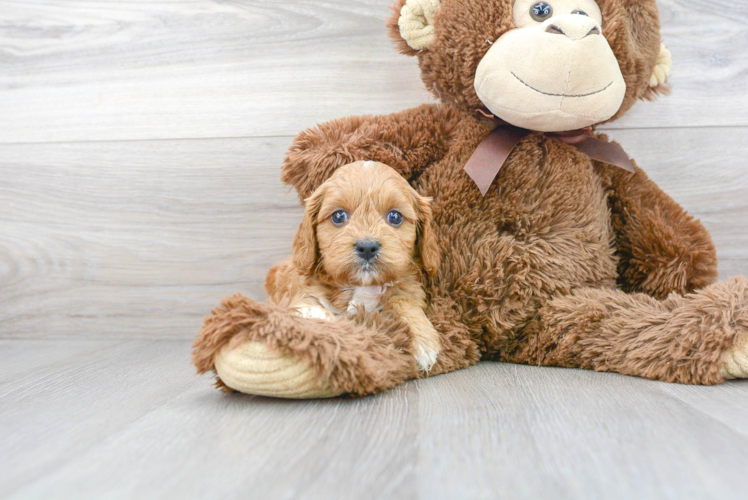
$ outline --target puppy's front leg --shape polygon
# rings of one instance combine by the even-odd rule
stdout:
[[[387,303],[386,307],[390,308],[400,316],[409,326],[415,352],[415,356],[420,370],[428,373],[436,362],[440,349],[439,335],[427,317],[422,306],[425,300],[418,297],[410,297],[402,295],[394,295]]]

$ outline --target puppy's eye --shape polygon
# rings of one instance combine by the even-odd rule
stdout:
[[[530,15],[535,21],[542,22],[551,17],[553,9],[548,3],[540,1],[533,5],[530,9]]]
[[[391,210],[387,215],[387,222],[393,226],[397,227],[401,225],[403,221],[403,217],[399,212],[395,210]]]
[[[586,16],[588,16],[589,15],[585,12],[581,10],[577,9],[574,10],[570,13],[572,14],[576,14]]]
[[[332,214],[331,219],[332,223],[337,226],[341,226],[345,224],[348,220],[348,213],[344,210],[338,210]]]

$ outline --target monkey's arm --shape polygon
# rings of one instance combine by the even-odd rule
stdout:
[[[643,292],[662,299],[672,292],[683,294],[702,288],[714,282],[718,276],[716,250],[709,234],[702,224],[665,193],[636,166],[634,174],[606,165],[599,165],[598,169],[609,191],[609,202],[619,258],[618,271],[618,283],[626,292]]]
[[[328,122],[302,132],[293,142],[284,160],[281,177],[282,181],[295,187],[301,200],[307,197],[339,167],[358,160],[373,160],[390,166],[410,180],[430,164],[442,158],[447,152],[454,129],[464,116],[450,106],[428,104],[389,115],[348,117]]]

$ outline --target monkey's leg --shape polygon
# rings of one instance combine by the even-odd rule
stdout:
[[[215,371],[219,378],[219,386],[251,394],[287,398],[311,398],[332,397],[344,394],[362,395],[375,393],[400,384],[417,375],[416,363],[410,351],[406,325],[394,318],[383,315],[368,316],[363,325],[344,318],[338,318],[332,321],[300,317],[297,310],[286,306],[260,303],[238,294],[227,299],[206,318],[203,328],[193,347],[193,363],[200,373]]]
[[[718,283],[686,295],[672,294],[662,301],[643,294],[627,294],[619,290],[579,289],[566,296],[554,298],[541,309],[537,318],[529,323],[524,330],[526,337],[523,348],[502,358],[520,362],[611,371],[665,381],[690,384],[717,384],[729,378],[748,378],[748,280],[739,276],[724,283]]]
[[[420,372],[419,377],[431,376],[450,372],[476,364],[481,358],[481,354],[468,328],[462,320],[458,305],[449,297],[432,296],[426,311],[428,319],[439,334],[440,350],[436,363],[428,373]]]
[[[718,275],[716,250],[709,234],[700,221],[691,216],[676,202],[664,192],[637,166],[634,174],[607,166],[600,166],[598,170],[609,192],[609,204],[611,211],[611,218],[616,235],[617,254],[619,258],[618,269],[618,283],[626,292],[643,292],[658,298],[664,298],[673,292],[685,294],[714,283]]]

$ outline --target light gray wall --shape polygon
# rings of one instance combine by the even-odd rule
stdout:
[[[288,193],[277,178],[283,154],[297,132],[324,120],[355,114],[392,112],[433,100],[420,82],[416,60],[397,54],[386,36],[383,21],[389,12],[387,0],[173,2],[21,1],[0,0],[0,337],[192,337],[203,317],[225,295],[239,291],[263,300],[262,282],[268,268],[286,256],[301,215],[294,193]],[[719,248],[721,278],[748,272],[748,38],[745,8],[733,1],[661,0],[663,38],[674,56],[671,96],[639,104],[623,119],[605,128],[665,190],[707,225]]]

